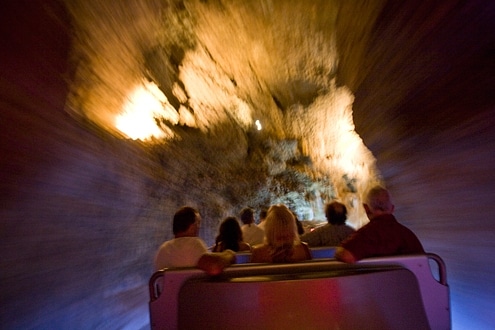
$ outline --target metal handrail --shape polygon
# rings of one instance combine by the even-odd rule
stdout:
[[[447,285],[447,279],[446,266],[442,258],[436,254],[432,253],[426,253],[427,257],[432,260],[435,261],[438,266],[439,274],[439,282],[443,285]]]
[[[161,293],[160,287],[157,283],[157,281],[165,276],[165,272],[167,268],[154,272],[149,281],[149,286],[150,300],[154,301],[158,299]],[[432,253],[426,253],[426,257],[436,262],[437,266],[438,266],[439,278],[438,282],[443,285],[447,285],[447,279],[446,266],[442,258],[436,254]],[[270,269],[276,269],[282,273],[285,268],[293,268],[295,264],[267,264],[262,268],[266,271],[270,271]],[[242,264],[236,265],[225,270],[228,273],[232,273],[236,272],[236,266],[239,267],[237,270],[249,269],[256,264],[251,264]],[[314,263],[319,259],[315,259],[307,262],[298,263],[298,266],[303,267],[311,266],[309,265]],[[339,263],[340,267],[343,268],[349,267],[350,268],[355,267],[360,265],[346,265]],[[259,268],[257,268],[257,272],[261,272]],[[385,260],[381,260],[382,263]]]
[[[165,270],[159,270],[159,271],[154,272],[149,281],[149,287],[150,301],[154,301],[158,298],[160,294],[158,286],[156,285],[156,281],[164,276]]]

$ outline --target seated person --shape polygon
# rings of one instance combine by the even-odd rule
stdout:
[[[344,262],[353,263],[361,259],[371,257],[400,255],[413,254],[424,254],[425,252],[421,243],[414,233],[409,229],[398,222],[393,215],[394,208],[389,192],[385,188],[377,186],[370,190],[363,205],[370,222],[361,228],[340,244],[336,251],[335,258]]]
[[[195,208],[184,206],[175,213],[173,220],[173,228],[174,238],[163,243],[160,247],[156,255],[154,262],[154,267],[155,271],[163,268],[184,267],[196,267],[201,269],[211,275],[216,275],[222,272],[224,268],[232,264],[235,260],[235,252],[230,250],[218,253],[209,253],[206,244],[198,236],[201,218],[199,213]]]
[[[228,249],[237,252],[251,252],[251,246],[243,241],[243,236],[240,225],[236,217],[226,217],[220,225],[219,229],[219,233],[215,241],[215,245],[212,250],[214,252],[221,252]]]
[[[355,232],[354,228],[346,225],[347,215],[347,210],[344,204],[337,202],[327,203],[325,209],[325,215],[328,223],[309,232],[301,236],[301,241],[308,243],[309,247],[332,246],[337,246],[352,233]]]
[[[259,227],[255,224],[254,214],[254,210],[250,207],[246,207],[241,210],[240,214],[240,218],[243,224],[241,227],[243,233],[244,241],[252,246],[263,243],[265,235],[264,230]]]
[[[291,211],[285,205],[279,204],[270,207],[267,213],[265,229],[265,236],[266,240],[264,244],[254,246],[252,250],[251,262],[256,263],[275,263],[296,262],[312,259],[308,245],[300,241],[297,229],[296,221]]]
[[[259,222],[258,227],[262,229],[263,230],[265,230],[265,226],[266,222],[265,223],[267,213],[267,209],[263,208],[262,208],[259,213]]]
[[[304,227],[302,223],[299,219],[297,215],[294,211],[291,211],[295,219],[297,228],[298,235],[302,236],[305,232]]]

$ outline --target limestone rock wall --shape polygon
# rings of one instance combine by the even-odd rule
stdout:
[[[7,1],[0,13],[0,34],[5,47],[0,48],[0,188],[0,323],[5,329],[58,328],[122,328],[133,329],[148,328],[147,286],[153,254],[160,243],[171,237],[170,220],[176,208],[184,204],[192,204],[200,209],[204,218],[200,235],[211,244],[219,220],[227,214],[236,213],[247,200],[263,204],[259,196],[271,196],[267,188],[273,181],[269,169],[246,166],[244,173],[238,169],[246,159],[263,161],[263,153],[249,148],[255,138],[248,134],[222,134],[222,126],[215,132],[181,131],[182,139],[162,148],[151,148],[143,143],[120,139],[88,121],[67,112],[65,107],[71,73],[69,64],[71,23],[63,5],[54,1]],[[340,32],[337,46],[340,51],[338,79],[354,93],[353,118],[358,133],[377,160],[376,165],[395,198],[397,217],[417,233],[427,250],[445,258],[451,291],[454,329],[488,328],[495,323],[493,316],[495,289],[491,276],[495,268],[492,256],[494,251],[495,144],[494,117],[494,6],[481,1],[436,3],[412,1],[379,3],[374,6],[341,6],[336,18]],[[298,168],[304,168],[304,160],[293,153],[284,160]],[[264,189],[266,193],[244,199],[242,193]],[[369,15],[365,25],[357,13]],[[212,157],[207,155],[218,149],[224,151]]]

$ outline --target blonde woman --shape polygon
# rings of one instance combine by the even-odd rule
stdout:
[[[265,229],[265,243],[260,245],[254,246],[252,251],[251,262],[256,263],[274,263],[297,262],[311,259],[311,254],[307,244],[300,241],[297,229],[296,221],[291,211],[284,204],[278,204],[270,207],[267,213]]]

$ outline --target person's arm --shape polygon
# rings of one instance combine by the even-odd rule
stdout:
[[[226,250],[222,252],[206,253],[201,256],[197,264],[197,268],[201,269],[210,275],[217,275],[221,273],[223,269],[235,262],[235,252],[231,250]]]
[[[338,260],[348,263],[355,263],[357,260],[353,254],[351,252],[340,246],[336,248],[335,257]]]

